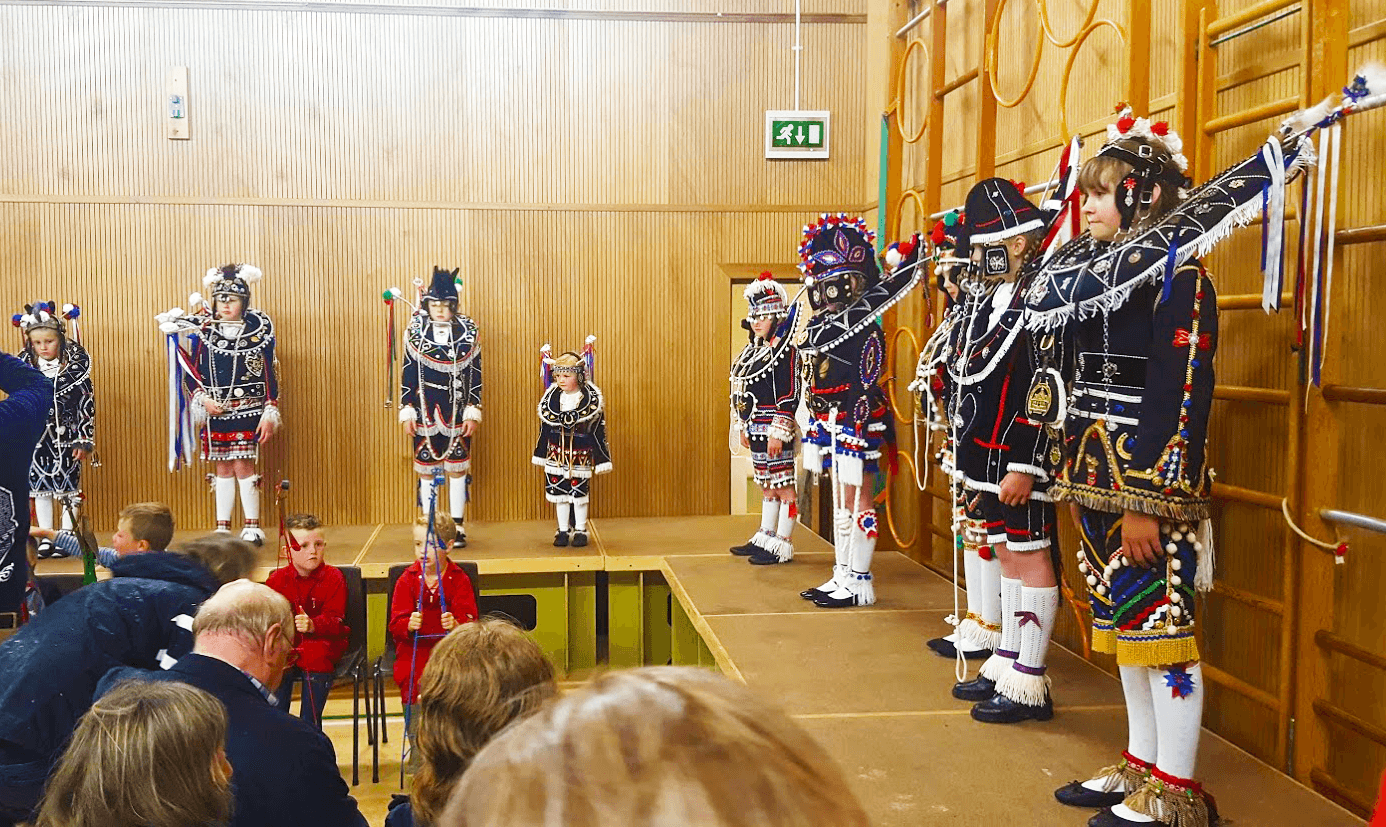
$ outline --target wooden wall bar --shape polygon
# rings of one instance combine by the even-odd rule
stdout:
[[[1386,759],[1386,748],[1369,736],[1386,723],[1386,676],[1376,665],[1317,645],[1316,632],[1326,630],[1361,651],[1386,653],[1386,619],[1379,596],[1386,585],[1386,537],[1342,528],[1354,549],[1345,566],[1335,566],[1321,550],[1297,542],[1278,512],[1281,496],[1321,538],[1336,530],[1314,518],[1318,508],[1336,507],[1380,517],[1386,510],[1375,471],[1386,459],[1379,435],[1386,422],[1373,393],[1338,400],[1303,385],[1291,311],[1266,317],[1255,303],[1235,302],[1221,316],[1218,381],[1237,390],[1216,400],[1208,450],[1220,482],[1214,520],[1218,547],[1218,588],[1201,602],[1202,645],[1211,678],[1205,723],[1257,756],[1351,802],[1373,800]],[[946,31],[919,26],[900,47],[911,54],[897,117],[916,130],[930,104],[943,108],[917,142],[905,144],[898,167],[902,187],[920,194],[926,212],[958,205],[972,182],[991,173],[1030,183],[1047,180],[1069,134],[1088,137],[1085,158],[1097,151],[1114,101],[1148,98],[1150,111],[1180,128],[1198,181],[1253,152],[1277,123],[1269,103],[1307,105],[1341,86],[1349,69],[1386,57],[1386,17],[1372,0],[1312,0],[1301,11],[1211,47],[1199,44],[1199,15],[1225,32],[1261,18],[1255,0],[1013,0],[965,0],[947,5]],[[1376,318],[1384,311],[1376,277],[1386,265],[1386,249],[1372,232],[1386,217],[1380,192],[1386,111],[1361,115],[1346,126],[1339,222],[1344,237],[1364,240],[1337,252],[1325,383],[1368,389],[1386,388]],[[913,493],[901,479],[891,491],[892,528],[914,557],[940,570],[952,570],[947,509],[931,492]],[[1259,230],[1237,232],[1206,260],[1221,295],[1259,295]],[[932,325],[923,304],[902,304],[897,323],[923,341]],[[917,203],[906,197],[894,217],[902,234],[928,226]],[[1083,627],[1073,613],[1063,613],[1055,638],[1082,652]],[[875,4],[873,13],[908,19],[928,0]],[[1060,518],[1064,561],[1078,545],[1066,518]],[[994,60],[988,58],[988,21],[994,12]],[[1081,600],[1085,589],[1070,569],[1066,577]],[[987,102],[994,95],[998,103],[993,128]],[[1367,731],[1353,731],[1354,720],[1369,723]],[[1286,261],[1296,257],[1292,238]]]
[[[594,515],[724,514],[727,508],[726,283],[770,264],[791,268],[802,224],[818,210],[856,208],[870,198],[863,174],[866,87],[848,80],[865,51],[865,13],[859,0],[805,2],[803,105],[832,110],[836,125],[830,162],[768,162],[763,159],[763,110],[793,106],[793,18],[775,3],[678,3],[697,20],[631,14],[635,5],[613,2],[583,6],[574,17],[532,18],[512,9],[474,18],[400,2],[394,14],[356,13],[340,2],[321,12],[292,10],[296,4],[188,4],[183,7],[0,4],[0,111],[0,304],[9,309],[39,298],[78,303],[95,370],[101,467],[88,470],[87,488],[97,525],[109,528],[120,505],[143,498],[167,500],[185,527],[209,525],[212,514],[202,466],[170,476],[165,469],[164,364],[154,313],[185,303],[209,265],[253,261],[266,272],[252,299],[278,323],[285,429],[265,453],[265,474],[293,480],[292,504],[339,524],[406,521],[413,510],[407,440],[384,401],[383,289],[427,276],[434,263],[463,270],[462,308],[481,324],[486,377],[485,420],[477,443],[473,519],[534,519],[550,514],[529,456],[537,436],[538,347],[578,348],[587,333],[597,334],[597,381],[607,393],[615,472],[594,484]],[[163,138],[164,78],[173,66],[188,66],[190,141]]]

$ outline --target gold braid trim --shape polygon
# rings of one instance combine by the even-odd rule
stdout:
[[[1167,827],[1210,827],[1209,813],[1206,800],[1202,794],[1191,789],[1167,782],[1151,775],[1140,788],[1126,798],[1123,803],[1132,810],[1154,819]]]
[[[1122,666],[1137,666],[1156,667],[1199,660],[1200,656],[1192,625],[1185,627],[1188,631],[1187,636],[1171,639],[1153,640],[1131,640],[1125,632],[1115,633],[1115,648],[1101,651],[1115,651],[1117,663]],[[1095,639],[1094,639],[1093,649],[1098,652]]]
[[[1119,764],[1106,767],[1099,771],[1097,777],[1105,778],[1102,792],[1110,792],[1119,789],[1124,793],[1131,793],[1140,789],[1145,783],[1150,774],[1149,767],[1134,765],[1124,757]]]
[[[1082,507],[1094,510],[1119,514],[1127,510],[1148,514],[1167,519],[1188,522],[1197,522],[1209,516],[1209,501],[1205,499],[1176,498],[1149,491],[1129,488],[1118,492],[1061,479],[1053,482],[1049,490],[1052,497],[1057,501],[1075,502]]]
[[[1092,631],[1091,644],[1092,651],[1107,654],[1115,654],[1117,650],[1117,644],[1115,632],[1110,627],[1104,628],[1094,627]]]

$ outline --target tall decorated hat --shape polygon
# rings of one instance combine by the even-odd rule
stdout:
[[[968,245],[991,245],[1019,235],[1044,228],[1045,220],[1039,209],[1024,196],[1022,185],[1004,178],[988,178],[974,185],[967,195],[964,211],[966,215],[966,241]]]
[[[450,271],[439,267],[435,265],[429,285],[420,298],[425,302],[430,301],[439,301],[450,302],[455,306],[459,296],[457,289],[461,283],[459,275],[460,267]]]
[[[1107,142],[1095,156],[1118,159],[1131,166],[1131,170],[1118,183],[1116,189],[1116,204],[1121,218],[1123,230],[1129,229],[1136,214],[1149,208],[1153,204],[1155,185],[1181,191],[1190,184],[1186,174],[1188,163],[1182,152],[1182,139],[1167,123],[1134,116],[1131,108],[1124,103],[1117,106],[1118,119],[1106,128]]]
[[[242,263],[232,263],[209,269],[202,280],[214,300],[239,297],[249,307],[251,295],[251,286],[262,278],[262,271],[253,265]]]
[[[810,304],[815,309],[852,303],[880,279],[880,271],[874,246],[875,235],[860,217],[849,217],[844,213],[821,215],[817,222],[804,228],[799,254],[801,259],[799,268],[804,274],[804,282],[809,291]]]
[[[748,304],[747,318],[752,320],[769,317],[778,318],[787,314],[789,307],[788,295],[784,287],[775,280],[769,271],[763,271],[757,279],[745,288],[743,295]]]

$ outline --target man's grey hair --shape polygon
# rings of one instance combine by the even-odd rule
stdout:
[[[292,640],[293,620],[292,609],[287,599],[267,586],[242,579],[233,581],[223,586],[200,607],[195,617],[192,630],[195,640],[206,634],[229,634],[242,638],[247,644],[260,645],[272,627],[278,624],[282,632]]]

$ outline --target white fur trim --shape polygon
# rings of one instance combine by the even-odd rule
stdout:
[[[282,426],[282,418],[279,409],[277,405],[270,404],[265,406],[261,416],[261,423],[267,422],[272,424],[277,428]]]
[[[996,678],[996,692],[1011,700],[1031,706],[1039,706],[1045,702],[1051,682],[1048,675],[1031,675],[1010,667],[1000,677]]]
[[[992,493],[999,494],[999,485],[981,481],[974,480],[959,473],[960,477],[965,489],[971,490],[986,491]],[[1051,496],[1046,492],[1032,490],[1029,499],[1046,502],[1052,502]]]
[[[236,269],[237,275],[249,284],[255,283],[262,279],[264,273],[257,267],[250,264],[239,264]]]
[[[545,466],[546,462],[545,458],[536,456],[531,456],[531,464],[539,466]]]
[[[593,472],[594,475],[606,473],[611,471],[613,466],[611,462],[604,462],[594,467]]]
[[[407,405],[400,408],[398,416],[400,422],[412,422],[417,421],[418,417],[416,409],[412,405]]]
[[[1036,218],[1012,228],[999,230],[994,232],[974,235],[968,237],[969,243],[976,245],[1007,239],[1044,226],[1044,219]]]
[[[1008,463],[1006,467],[1006,471],[1026,474],[1032,476],[1038,481],[1043,482],[1049,481],[1049,476],[1045,470],[1037,466],[1020,463]]]
[[[1005,542],[1008,551],[1015,552],[1028,552],[1039,551],[1051,547],[1051,541],[1048,537],[1042,539],[1023,542],[1013,542],[1007,539],[1000,542]]]
[[[464,411],[463,420],[480,423],[482,420],[482,411],[480,407],[472,405],[467,405]]]
[[[208,269],[203,278],[203,282],[204,286],[210,287],[221,280],[221,270],[217,267]]]

